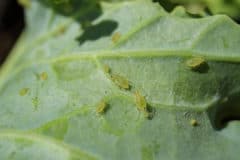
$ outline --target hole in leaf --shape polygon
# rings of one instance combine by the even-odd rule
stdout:
[[[223,98],[223,101],[218,104],[214,107],[209,109],[208,113],[212,124],[213,128],[217,130],[221,130],[225,128],[228,124],[229,122],[233,121],[240,120],[240,97],[239,95],[234,97],[228,98]]]
[[[91,25],[85,29],[84,33],[78,38],[76,39],[81,43],[79,44],[83,44],[86,41],[88,40],[93,41],[98,39],[102,37],[105,37],[111,35],[113,31],[117,28],[118,24],[117,22],[109,20],[107,20],[100,22],[101,23],[95,25]]]

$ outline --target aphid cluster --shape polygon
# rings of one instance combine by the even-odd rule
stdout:
[[[190,119],[190,124],[195,127],[199,125],[200,124],[196,121],[198,120],[193,119],[191,121]]]
[[[42,72],[39,76],[40,80],[44,80],[42,81],[47,80],[48,76],[49,75],[45,72]]]
[[[136,91],[134,95],[135,95],[135,102],[138,110],[143,113],[146,118],[151,119],[152,119],[153,115],[153,111],[151,107],[149,106],[148,105],[146,100],[144,96],[141,95],[139,91]],[[106,65],[103,65],[103,69],[105,73],[110,74],[111,80],[121,89],[129,90],[131,86],[130,86],[129,82],[125,77],[115,74],[110,73],[110,67]],[[102,102],[98,105],[97,109],[97,113],[104,113],[106,108],[105,109],[106,105],[105,102]]]

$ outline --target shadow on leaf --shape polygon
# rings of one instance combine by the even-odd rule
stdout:
[[[57,13],[67,17],[71,17],[77,22],[78,22],[81,27],[84,31],[83,32],[77,39],[78,40],[80,45],[84,43],[85,41],[89,40],[93,41],[103,37],[111,35],[113,31],[117,28],[118,25],[116,21],[108,20],[106,20],[102,21],[95,25],[91,23],[98,18],[102,13],[102,9],[100,3],[99,5],[99,0],[40,0],[41,3],[46,6],[50,7]]]
[[[93,41],[99,39],[99,38],[108,36],[112,34],[115,29],[116,29],[118,25],[115,21],[106,20],[104,21],[103,21],[98,24],[89,26],[90,27],[86,27],[84,33],[78,38],[76,39],[78,40],[80,44],[82,44],[86,41],[89,40]]]
[[[228,124],[229,122],[234,121],[239,121],[240,119],[240,100],[240,95],[238,95],[231,97],[227,97],[222,100],[223,101],[208,110],[208,115],[211,121],[212,125],[215,130],[221,130],[225,128]]]

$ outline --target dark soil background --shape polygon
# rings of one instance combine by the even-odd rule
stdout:
[[[0,0],[0,66],[6,58],[20,34],[24,27],[24,13],[22,7],[17,4],[16,0]]]

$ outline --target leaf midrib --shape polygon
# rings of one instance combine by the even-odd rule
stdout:
[[[92,52],[82,52],[76,53],[78,52],[67,54],[69,55],[63,55],[56,58],[53,58],[45,59],[29,63],[26,63],[22,65],[18,66],[18,68],[13,72],[12,72],[10,77],[8,77],[1,81],[0,86],[0,91],[1,91],[6,81],[8,81],[11,76],[12,77],[15,75],[26,69],[30,68],[33,66],[45,64],[51,64],[59,62],[74,61],[79,61],[88,59],[94,61],[99,60],[97,59],[112,58],[148,58],[157,57],[162,58],[169,57],[173,57],[180,58],[178,57],[186,58],[195,57],[195,56],[199,57],[199,56],[203,57],[208,61],[224,62],[229,63],[240,63],[240,57],[235,56],[237,57],[231,56],[233,57],[225,56],[213,56],[215,55],[207,56],[206,57],[207,53],[193,52],[189,50],[171,50],[173,51],[168,50],[162,51],[147,50],[143,51],[108,51],[96,52],[98,51]]]

